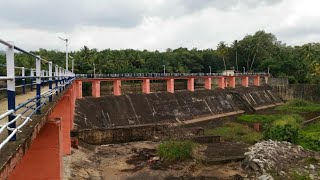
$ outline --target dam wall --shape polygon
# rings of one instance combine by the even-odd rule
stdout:
[[[239,113],[248,112],[253,112],[257,109],[264,107],[270,107],[282,102],[280,98],[275,94],[270,86],[253,86],[249,88],[244,87],[220,89],[208,90],[199,90],[192,92],[184,90],[173,93],[164,92],[160,92],[148,94],[129,94],[118,96],[109,95],[97,98],[87,97],[76,101],[75,129],[112,128],[124,126],[128,126],[150,124],[173,123],[182,124],[198,118],[203,118],[226,114],[235,112]]]
[[[302,99],[315,102],[320,102],[320,85],[312,84],[290,84],[286,85],[278,85],[272,86],[273,89],[275,94],[284,100],[301,99]]]

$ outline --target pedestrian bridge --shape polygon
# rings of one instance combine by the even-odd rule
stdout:
[[[122,95],[121,84],[124,81],[136,81],[142,83],[142,87],[141,92],[147,94],[152,93],[150,90],[150,84],[154,80],[166,82],[167,90],[170,94],[175,92],[174,86],[175,80],[183,80],[187,81],[187,91],[194,91],[195,80],[199,79],[204,81],[204,89],[212,89],[212,80],[216,79],[218,83],[218,88],[235,88],[237,80],[241,81],[241,86],[249,87],[249,82],[253,82],[253,86],[260,86],[261,80],[267,81],[270,74],[262,73],[240,73],[229,76],[220,73],[142,73],[132,74],[128,73],[120,74],[75,74],[67,69],[60,67],[52,62],[37,55],[28,52],[10,42],[5,41],[0,39],[0,43],[6,46],[6,63],[1,66],[6,69],[6,76],[0,76],[0,80],[6,81],[7,87],[1,90],[7,92],[7,109],[0,111],[0,163],[1,167],[0,172],[0,179],[62,179],[63,165],[63,156],[68,156],[71,152],[71,145],[72,139],[70,135],[73,125],[76,99],[82,99],[82,82],[88,82],[92,83],[92,97],[100,97],[100,82],[109,81],[113,83],[113,93],[116,97]],[[26,54],[34,58],[34,67],[15,67],[15,51]],[[22,95],[16,96],[16,88],[22,88]],[[29,98],[21,98],[17,102],[19,96],[24,96]]]

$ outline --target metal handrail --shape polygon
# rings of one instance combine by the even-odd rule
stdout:
[[[76,78],[130,78],[149,77],[184,77],[209,76],[207,77],[214,76],[230,76],[222,73],[121,73],[119,74],[75,74]],[[266,75],[270,75],[270,74],[263,72],[257,72],[255,73],[234,73],[234,76],[238,76],[257,75],[262,75],[260,76]]]
[[[55,72],[52,71],[53,64],[49,61],[38,56],[32,53],[26,51],[10,43],[0,39],[0,43],[5,45],[8,47],[7,51],[7,55],[6,64],[0,64],[0,66],[4,66],[7,68],[7,72],[6,76],[0,76],[0,80],[7,80],[7,86],[6,90],[8,91],[8,111],[0,115],[0,120],[8,117],[9,121],[0,127],[0,135],[6,128],[8,131],[8,135],[0,144],[0,151],[10,140],[14,140],[16,139],[15,135],[31,120],[31,118],[35,113],[40,114],[41,107],[45,105],[48,101],[51,102],[53,95],[58,93],[65,89],[66,86],[72,83],[75,78],[75,75],[69,71],[62,68],[55,64]],[[36,69],[30,67],[30,76],[25,76],[25,70],[29,68],[21,67],[14,67],[14,50],[16,50],[36,58]],[[33,79],[37,80],[36,81],[37,87],[37,95],[21,103],[17,106],[15,106],[15,91],[16,87],[23,87],[23,92],[25,92],[25,88],[27,85],[31,85],[31,90],[33,87]],[[41,93],[41,83],[49,81],[49,90]],[[41,70],[41,60],[49,64],[48,66],[49,70],[47,71]],[[21,69],[21,76],[16,76],[14,73],[16,68]],[[22,85],[15,86],[15,79],[22,79]],[[31,84],[26,84],[26,79],[32,79]],[[23,120],[19,126],[16,126],[16,122],[20,121]],[[56,85],[53,89],[52,85],[54,81]],[[36,73],[34,76],[34,69]],[[44,81],[42,80],[47,79]]]

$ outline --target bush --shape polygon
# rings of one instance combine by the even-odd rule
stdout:
[[[160,158],[165,159],[163,160],[173,161],[190,159],[192,157],[192,153],[193,149],[196,145],[194,142],[186,140],[168,140],[170,141],[165,141],[160,144],[157,151]]]
[[[269,125],[265,125],[264,130],[265,128],[263,135],[265,140],[266,139],[270,139],[280,141],[287,141],[292,143],[296,143],[298,140],[300,136],[300,128],[291,124],[279,125],[271,125],[267,124]]]

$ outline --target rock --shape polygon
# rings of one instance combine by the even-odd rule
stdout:
[[[151,159],[154,161],[159,161],[160,159],[160,157],[158,156],[156,156]]]
[[[261,174],[265,175],[265,173],[269,171],[273,171],[283,177],[285,177],[287,173],[286,170],[288,170],[292,167],[295,167],[302,160],[306,157],[312,156],[312,152],[304,150],[301,146],[299,146],[286,142],[280,142],[269,140],[265,141],[259,142],[249,148],[248,152],[244,153],[245,158],[242,162],[242,167],[250,173],[260,177]],[[314,165],[310,166],[304,167],[308,170],[315,169]],[[267,178],[267,176],[261,176],[261,178]]]
[[[265,174],[260,176],[256,179],[261,180],[274,180],[272,176],[268,174]]]
[[[315,170],[315,166],[311,164],[310,165],[310,169]]]

